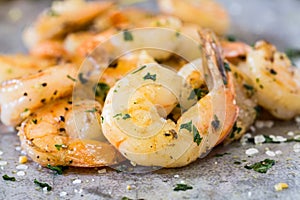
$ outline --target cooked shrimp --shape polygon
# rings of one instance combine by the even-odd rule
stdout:
[[[299,114],[300,114],[300,70],[292,65],[290,61],[284,53],[278,52],[274,46],[264,41],[260,41],[255,44],[254,49],[247,54],[246,62],[239,65],[238,68],[246,75],[250,78],[252,90],[257,94],[258,99],[258,103],[276,117],[280,119],[290,119]]]
[[[29,49],[36,45],[40,42],[45,40],[57,38],[61,37],[70,32],[80,29],[88,24],[99,15],[112,7],[113,3],[109,2],[86,2],[83,0],[67,0],[62,2],[60,1],[55,1],[52,6],[50,10],[44,11],[33,24],[24,31],[23,38],[24,42]]]
[[[69,98],[55,101],[35,111],[24,121],[19,129],[18,135],[19,135],[22,147],[33,160],[43,166],[51,165],[54,166],[60,165],[65,166],[88,167],[96,167],[112,165],[117,163],[123,159],[114,147],[107,143],[101,132],[100,119],[101,106],[98,102],[87,100],[79,102],[73,105]]]
[[[54,58],[59,59],[63,58],[67,59],[67,53],[65,49],[64,50],[63,42],[58,40],[47,40],[39,43],[37,45],[30,49],[30,54],[36,57],[43,58]]]
[[[217,56],[214,52],[215,45],[212,45],[203,38],[205,47],[209,56],[209,64],[202,67],[210,69],[213,79],[212,89],[210,93],[199,100],[195,100],[195,105],[189,107],[187,111],[183,113],[179,120],[175,122],[170,119],[165,118],[178,103],[184,105],[191,100],[182,94],[185,90],[185,81],[173,71],[161,67],[157,64],[149,64],[138,69],[119,81],[109,92],[106,99],[102,114],[103,118],[102,123],[103,133],[110,143],[114,146],[128,159],[140,165],[149,166],[178,167],[191,163],[225,138],[232,128],[237,116],[238,107],[235,104],[233,87],[230,73],[226,76],[222,78],[226,79],[228,88],[224,89],[222,86],[223,82],[218,73],[218,67],[222,68],[222,64],[218,66],[215,64],[220,64],[215,57]],[[119,97],[124,97],[128,96],[128,99],[124,98],[125,104],[118,102]],[[223,97],[226,105],[221,106]],[[219,115],[221,112],[225,113],[226,117]],[[220,110],[212,107],[217,105]],[[164,88],[166,84],[169,88]],[[212,105],[213,102],[219,104]]]
[[[158,0],[158,4],[161,11],[164,13],[176,16],[185,22],[189,22],[197,24],[205,28],[209,28],[219,34],[224,34],[228,30],[230,22],[229,17],[225,9],[216,2],[209,0],[184,0],[186,1],[178,0]]]
[[[38,71],[54,65],[56,64],[56,60],[52,59],[44,59],[36,58],[31,56],[23,55],[0,55],[0,82],[30,74],[34,73]]]
[[[49,68],[43,71],[17,79],[14,79],[3,82],[0,88],[1,121],[6,125],[14,126],[19,124],[23,120],[27,117],[36,109],[42,106],[51,101],[71,94],[73,86],[76,76],[76,68],[72,65],[67,65],[57,66]]]

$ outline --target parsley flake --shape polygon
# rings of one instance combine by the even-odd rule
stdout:
[[[132,73],[132,74],[136,74],[137,72],[141,71],[147,67],[145,64],[144,66],[140,67],[140,68],[133,72]]]
[[[149,78],[149,80],[156,81],[156,74],[151,75],[149,72],[143,77],[144,80],[148,80]]]
[[[47,191],[51,191],[52,189],[52,188],[49,184],[40,182],[36,179],[34,179],[34,183],[42,188],[45,188],[46,186],[47,190]]]
[[[176,184],[176,185],[173,190],[176,191],[184,191],[193,189],[193,187],[189,185],[185,184]]]
[[[193,125],[193,132],[194,142],[198,144],[196,145],[199,146],[203,138],[201,137],[197,128]]]
[[[182,124],[180,125],[180,129],[185,129],[189,131],[190,133],[192,130],[192,121],[189,122],[184,124]]]
[[[77,80],[69,75],[67,75],[67,79],[68,78],[74,82],[78,81]]]
[[[131,32],[127,30],[124,30],[123,33],[123,37],[125,41],[133,41],[133,36]]]
[[[100,97],[102,101],[103,100],[104,101],[108,92],[110,88],[109,85],[105,84],[107,83],[99,82],[101,83],[97,83],[93,88],[96,97]]]
[[[16,181],[16,178],[15,177],[11,177],[6,174],[2,176],[3,180],[8,181]]]
[[[275,161],[270,159],[265,159],[265,160],[258,162],[252,165],[245,165],[244,167],[247,169],[252,169],[257,172],[262,173],[266,173],[268,170],[269,169],[274,165],[275,165]]]
[[[130,118],[132,117],[128,114],[125,114],[122,119],[125,120],[129,118]]]
[[[64,174],[63,173],[63,170],[66,168],[63,166],[52,166],[49,164],[48,163],[47,168],[55,172],[60,175]]]

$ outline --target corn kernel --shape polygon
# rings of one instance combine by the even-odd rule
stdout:
[[[286,183],[279,183],[274,186],[274,187],[276,191],[280,191],[284,189],[287,189],[288,188],[288,184]]]
[[[26,163],[28,160],[26,156],[20,156],[19,159],[19,163],[22,164]]]

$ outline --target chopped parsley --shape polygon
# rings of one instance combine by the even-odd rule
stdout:
[[[173,190],[176,191],[184,191],[193,189],[193,187],[189,185],[185,184],[176,184],[176,185]]]
[[[247,90],[247,94],[250,96],[254,96],[253,95],[255,91],[254,87],[250,85],[246,84],[243,84],[243,87]]]
[[[265,160],[258,162],[252,165],[245,165],[244,167],[247,169],[252,169],[257,172],[262,173],[266,173],[274,164],[275,166],[275,161],[270,159],[265,159]]]
[[[147,67],[145,64],[144,66],[140,67],[140,68],[133,72],[131,73],[134,74],[138,72],[141,71]]]
[[[149,72],[142,78],[145,80],[151,80],[156,81],[156,74],[151,75]]]
[[[27,108],[25,108],[23,112],[28,112],[30,110]]]
[[[194,140],[193,140],[196,144],[197,142],[198,147],[199,146],[203,138],[201,137],[197,128],[193,125],[193,134]]]
[[[234,161],[234,164],[237,165],[243,164],[239,161]]]
[[[232,42],[236,41],[236,37],[233,35],[227,35],[226,38],[228,41]]]
[[[83,74],[84,73],[79,73],[78,77],[80,82],[80,83],[84,84],[88,82],[88,79],[85,78]]]
[[[124,30],[123,33],[123,37],[125,41],[133,41],[133,36],[131,32],[127,30]]]
[[[98,111],[96,108],[92,108],[91,110],[87,110],[84,112],[87,112],[94,113]]]
[[[49,164],[48,163],[47,168],[55,172],[60,175],[64,174],[63,173],[63,170],[67,167],[61,166],[52,166]]]
[[[67,79],[68,78],[73,81],[76,82],[77,80],[69,75],[67,75]]]
[[[125,120],[129,118],[130,118],[132,117],[128,114],[125,114],[122,119]]]
[[[177,36],[175,37],[180,37],[181,33],[177,31],[175,35]]]
[[[236,121],[229,136],[229,138],[234,138],[235,134],[239,134],[242,130],[242,128],[237,126],[237,122]]]
[[[102,115],[101,117],[101,123],[105,122],[104,121],[104,117]]]
[[[16,178],[15,177],[11,177],[6,174],[2,176],[3,180],[8,181],[16,181]]]
[[[49,184],[40,182],[36,179],[34,179],[34,183],[42,188],[45,188],[46,186],[47,190],[47,191],[51,191],[52,189],[52,188]]]
[[[99,82],[101,83],[97,83],[93,88],[96,97],[100,97],[102,101],[103,100],[104,101],[108,92],[110,88],[109,85],[105,84],[107,83]]]
[[[59,16],[59,14],[52,9],[49,9],[47,13],[48,16]]]
[[[216,131],[218,129],[220,125],[220,121],[217,116],[218,115],[214,115],[214,119],[211,123],[211,124]]]
[[[218,157],[223,157],[225,155],[230,155],[232,153],[228,153],[227,152],[220,154],[216,154],[213,156]]]
[[[226,62],[224,62],[224,67],[226,71],[230,72],[231,70],[230,65]]]
[[[192,130],[192,121],[189,122],[184,124],[182,124],[180,125],[180,129],[185,129],[189,131],[190,133]]]
[[[291,59],[298,57],[300,57],[300,49],[287,49],[285,52],[287,56]]]
[[[122,117],[122,113],[119,113],[115,115],[114,114],[113,118]]]
[[[60,148],[67,148],[67,146],[63,144],[55,144],[56,149],[59,151],[62,149]]]
[[[199,88],[192,90],[188,98],[188,100],[192,100],[195,99],[196,95],[197,96],[197,100],[199,100],[204,97],[204,96],[208,94],[209,91],[207,89],[203,88]]]
[[[120,200],[133,200],[133,199],[126,197],[122,197],[122,199]]]

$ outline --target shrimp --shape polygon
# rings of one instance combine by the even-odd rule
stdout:
[[[42,106],[51,101],[71,94],[76,76],[76,68],[70,64],[65,64],[67,65],[55,66],[38,72],[18,79],[13,79],[6,81],[1,84],[0,91],[1,120],[3,124],[13,126],[17,125],[27,117],[36,109]]]
[[[21,143],[22,148],[26,151],[29,157],[36,162],[43,166],[51,165],[54,166],[60,165],[65,166],[88,167],[97,167],[113,165],[123,160],[122,156],[118,153],[116,149],[106,141],[101,132],[100,119],[101,106],[97,101],[85,100],[81,101],[73,105],[69,98],[65,98],[53,102],[35,111],[22,123],[18,133]]]
[[[222,65],[217,57],[215,46],[209,38],[209,36],[204,36],[203,42],[208,58],[203,55],[203,67],[210,69],[210,73],[212,73],[213,81],[211,92],[199,100],[196,100],[195,104],[189,107],[184,106],[191,100],[185,95],[181,95],[186,93],[186,85],[184,79],[172,71],[162,67],[156,63],[146,65],[129,74],[122,79],[109,91],[103,108],[102,117],[102,127],[104,135],[112,145],[120,151],[124,157],[137,164],[147,166],[178,167],[184,166],[192,162],[223,140],[231,130],[236,119],[238,109],[235,103],[234,96],[234,89],[232,85],[232,77],[229,71],[226,76],[223,71],[224,78],[226,81],[226,88],[222,87],[223,82],[218,73],[218,68],[222,69]],[[171,120],[166,117],[179,102],[186,109],[177,122]],[[224,118],[218,112],[214,113],[218,109],[213,107],[212,102],[218,102],[220,111],[226,113]],[[225,99],[225,103],[224,107],[220,106],[223,96]],[[128,98],[123,98],[122,102],[117,101],[123,96]],[[164,88],[166,84],[169,88]],[[125,106],[121,103],[125,101]]]
[[[53,3],[51,9],[43,12],[38,18],[36,22],[25,30],[23,34],[23,40],[25,44],[29,49],[33,47],[39,43],[45,40],[53,39],[62,37],[69,32],[75,31],[80,29],[89,24],[94,19],[102,13],[109,9],[114,5],[110,2],[86,2],[82,0],[68,0],[62,2],[58,1]]]
[[[45,69],[56,64],[56,60],[52,59],[42,59],[30,56],[24,55],[18,54],[20,55],[0,55],[0,82],[15,78],[29,74],[31,74],[37,72],[37,71]]]
[[[67,59],[68,56],[66,50],[64,49],[63,42],[58,40],[46,40],[41,42],[32,48],[30,50],[30,55],[41,58],[54,58],[59,59],[63,58]]]
[[[238,65],[238,69],[243,73],[248,76],[251,81],[249,84],[252,90],[256,93],[258,100],[258,104],[268,110],[271,114],[280,119],[288,120],[300,114],[300,70],[292,65],[290,61],[284,53],[278,52],[274,46],[267,42],[263,41],[258,41],[255,45],[254,49],[247,53],[246,62],[243,62]]]
[[[189,22],[197,24],[205,28],[209,28],[216,32],[216,33],[221,35],[225,33],[228,29],[230,24],[230,20],[228,15],[225,9],[218,4],[218,3],[214,1],[204,0],[184,0],[186,1],[178,0],[158,0],[158,4],[161,11],[166,14],[173,15],[178,17],[185,22]]]

